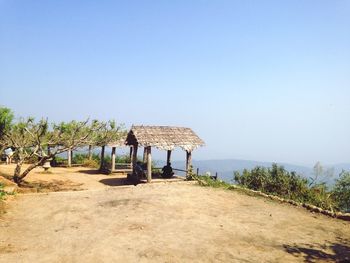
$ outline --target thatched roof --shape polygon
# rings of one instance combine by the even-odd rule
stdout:
[[[121,147],[126,146],[126,135],[124,135],[118,140],[110,143],[109,142],[107,146],[112,147]]]
[[[172,150],[176,147],[179,147],[186,151],[192,151],[197,148],[206,144],[189,128],[180,127],[162,126],[132,126],[127,136],[126,143],[128,145],[133,145],[137,144],[144,147],[150,146],[158,148],[164,150]]]

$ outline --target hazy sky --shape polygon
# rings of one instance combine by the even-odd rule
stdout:
[[[0,0],[0,104],[12,108],[18,116],[46,117],[54,121],[86,118],[115,119],[128,127],[132,124],[175,125],[191,127],[208,145],[194,153],[194,159],[212,159],[231,158],[312,164],[319,160],[326,163],[350,162],[350,1],[279,1],[193,1],[30,1]]]

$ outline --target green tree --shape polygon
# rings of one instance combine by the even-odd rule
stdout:
[[[5,130],[1,138],[1,144],[13,147],[15,148],[15,154],[17,157],[16,167],[14,173],[13,180],[18,184],[35,168],[42,165],[46,162],[50,160],[58,154],[87,145],[93,140],[95,134],[102,128],[101,124],[95,121],[91,122],[87,121],[78,122],[80,121],[63,122],[56,124],[49,124],[47,119],[43,119],[37,122],[32,118],[22,119],[12,125],[9,129]],[[28,166],[23,172],[22,169],[22,164],[36,156],[36,161]]]
[[[96,121],[101,127],[101,129],[97,132],[94,135],[91,142],[91,145],[102,147],[101,154],[100,170],[104,170],[105,160],[104,154],[105,148],[105,146],[114,142],[116,142],[126,135],[126,131],[123,124],[119,125],[118,126],[115,120],[111,120],[107,122],[100,122]]]
[[[10,108],[0,107],[0,154],[2,153],[4,149],[8,147],[5,140],[3,138],[6,132],[11,128],[14,117],[14,115]]]

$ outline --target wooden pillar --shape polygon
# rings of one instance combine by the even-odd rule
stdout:
[[[152,179],[152,162],[151,151],[151,147],[149,147],[151,146],[147,147],[147,182],[150,183]]]
[[[116,147],[112,147],[111,160],[111,172],[114,172],[115,170],[116,153]]]
[[[100,170],[102,170],[104,166],[104,160],[105,150],[105,146],[102,146],[101,148],[100,163]]]
[[[133,154],[133,147],[131,144],[130,149],[129,155],[131,168],[133,167],[132,152]]]
[[[169,150],[167,152],[167,165],[169,165],[171,161],[171,152],[173,151]]]
[[[70,167],[72,166],[72,157],[71,150],[70,148],[67,152],[67,166]]]
[[[74,154],[73,156],[73,150],[71,150],[71,163],[73,163],[73,158]]]
[[[133,172],[135,172],[135,168],[137,160],[137,157],[138,145],[134,145],[133,147],[132,162],[132,166]]]
[[[144,147],[143,158],[143,163],[146,163],[147,161],[147,147]]]
[[[189,173],[192,163],[192,152],[190,151],[186,151],[186,175],[189,175]]]
[[[91,160],[92,160],[92,145],[89,145],[88,154],[88,159]]]

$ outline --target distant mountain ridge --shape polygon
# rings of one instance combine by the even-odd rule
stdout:
[[[200,175],[206,172],[210,172],[213,176],[217,171],[219,179],[229,182],[233,182],[233,174],[235,170],[241,172],[245,169],[251,169],[257,166],[270,167],[275,162],[265,162],[249,160],[231,159],[220,159],[214,160],[193,160],[193,166],[194,170],[199,169]],[[350,171],[350,163],[339,163],[341,164],[329,165],[322,166],[326,169],[333,168],[334,170],[334,176],[327,178],[321,178],[320,181],[323,181],[332,186],[342,170]],[[304,166],[287,163],[277,163],[283,166],[288,171],[294,171],[304,177],[308,178],[313,176],[313,167]],[[173,161],[172,166],[176,168],[185,169],[185,163],[182,161]]]

